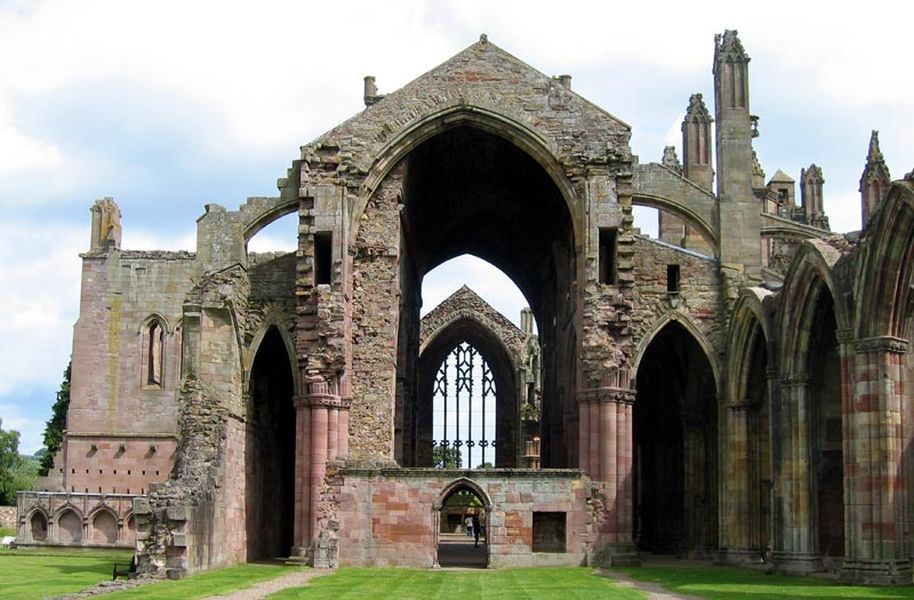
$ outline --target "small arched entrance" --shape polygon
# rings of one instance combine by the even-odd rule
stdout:
[[[488,517],[492,506],[486,494],[478,485],[467,479],[461,479],[449,485],[442,493],[434,508],[437,514],[435,531],[437,540],[437,564],[442,567],[479,568],[487,568],[489,561],[489,536]]]

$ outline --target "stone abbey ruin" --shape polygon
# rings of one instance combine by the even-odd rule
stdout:
[[[64,444],[43,490],[19,495],[18,538],[22,544],[135,545],[141,571],[173,576],[263,557],[279,556],[316,565],[436,565],[449,497],[469,493],[481,505],[487,565],[620,564],[651,552],[755,562],[770,546],[778,570],[802,573],[834,568],[847,582],[911,583],[914,546],[914,402],[906,384],[914,374],[910,343],[914,330],[914,174],[892,183],[874,132],[860,185],[864,229],[848,235],[830,233],[822,202],[823,172],[813,163],[796,181],[779,170],[768,182],[752,148],[757,120],[750,111],[747,55],[734,30],[715,39],[713,115],[700,95],[692,95],[682,126],[682,161],[667,147],[660,163],[641,163],[629,150],[630,126],[572,91],[570,76],[545,76],[483,38],[396,92],[381,96],[366,77],[364,110],[303,147],[278,184],[279,196],[250,198],[235,211],[209,204],[198,221],[196,252],[132,251],[120,248],[120,210],[110,198],[95,203],[73,346],[72,395]],[[496,265],[516,283],[530,305],[517,328],[466,287],[420,319],[422,277],[437,265],[467,253]],[[293,253],[248,253],[246,244],[261,228],[288,214],[298,215],[298,247]],[[659,208],[659,240],[633,228],[632,206]]]

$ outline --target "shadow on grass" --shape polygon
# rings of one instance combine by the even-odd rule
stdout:
[[[675,593],[712,600],[732,600],[741,599],[764,600],[770,599],[783,600],[794,598],[840,599],[847,598],[876,599],[914,599],[914,587],[889,588],[866,586],[850,586],[799,576],[768,575],[758,570],[733,567],[646,566],[617,569],[635,580],[655,584]]]

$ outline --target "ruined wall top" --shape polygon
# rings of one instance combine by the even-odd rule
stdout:
[[[482,37],[480,41],[395,92],[379,97],[360,113],[301,148],[301,187],[329,182],[358,187],[386,151],[411,149],[441,129],[468,120],[474,123],[485,122],[492,131],[509,137],[518,131],[523,131],[559,163],[567,176],[572,177],[587,165],[625,163],[630,161],[630,127],[566,87],[566,81],[548,76],[532,68]],[[410,133],[433,120],[438,126],[413,138]]]
[[[96,201],[91,208],[92,217],[90,247],[90,252],[101,252],[111,249],[119,249],[121,244],[121,214],[118,206],[112,197],[106,197]]]

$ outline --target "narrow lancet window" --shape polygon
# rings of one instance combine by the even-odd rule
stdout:
[[[154,320],[149,326],[148,330],[147,349],[147,371],[146,384],[152,386],[161,386],[163,382],[164,339],[164,332],[163,328],[159,322]]]

